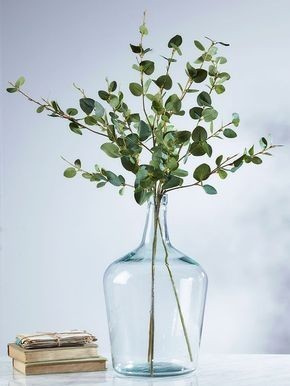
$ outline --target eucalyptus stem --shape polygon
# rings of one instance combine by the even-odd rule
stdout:
[[[68,115],[63,112],[58,112],[56,111],[48,105],[48,101],[45,101],[45,105],[42,103],[34,99],[29,95],[22,90],[22,89],[19,88],[16,90],[31,102],[54,114],[55,114],[60,118],[66,119],[67,120],[73,123],[75,123],[83,129],[87,130],[95,134],[108,138],[108,135],[101,132],[98,132],[85,125],[81,123],[76,119]],[[15,86],[15,84],[11,82],[8,83],[12,86]],[[101,128],[105,130],[104,126],[99,125]]]
[[[150,375],[153,376],[154,368],[154,347],[155,325],[155,263],[157,243],[157,234],[159,213],[160,207],[161,197],[155,190],[154,199],[154,234],[152,246],[151,267],[151,300],[150,311],[149,334],[148,351],[147,360],[149,365],[150,371]]]
[[[185,340],[190,360],[191,362],[193,359],[193,357],[189,339],[187,331],[183,314],[180,302],[172,271],[171,270],[168,260],[168,252],[164,238],[159,218],[158,219],[159,229],[160,231],[162,242],[165,252],[165,264],[168,271],[174,294],[175,299],[177,304],[178,311],[182,327]]]

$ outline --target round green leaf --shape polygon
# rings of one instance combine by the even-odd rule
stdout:
[[[77,168],[81,168],[81,163],[80,159],[76,159],[74,163],[74,164]]]
[[[152,132],[150,128],[146,122],[142,120],[141,120],[139,124],[139,136],[141,141],[143,141],[150,137],[150,136]]]
[[[177,95],[176,94],[172,94],[174,95],[169,96],[165,103],[165,107],[167,111],[170,111],[174,113],[178,113],[180,111],[181,107],[181,101]]]
[[[147,60],[143,61],[140,62],[140,67],[143,72],[147,75],[151,75],[154,71],[155,67],[154,62]]]
[[[194,82],[196,83],[200,83],[204,81],[206,79],[207,75],[207,71],[203,69],[197,69],[196,72],[196,74],[193,78]]]
[[[204,91],[200,93],[197,97],[197,102],[199,106],[211,106],[212,100],[211,102],[211,98],[210,95],[206,92]]]
[[[203,113],[203,109],[199,107],[194,107],[189,110],[189,114],[191,118],[197,120],[201,118]]]
[[[194,40],[194,43],[197,48],[202,51],[205,51],[205,49],[203,45],[197,40]]]
[[[226,171],[221,169],[221,170],[218,171],[218,174],[221,179],[225,179],[227,176],[227,172]]]
[[[15,87],[17,88],[19,88],[25,83],[25,79],[22,75],[20,78],[19,77],[15,83]]]
[[[90,173],[84,172],[83,174],[82,172],[82,177],[86,179],[91,179],[92,178],[92,174]]]
[[[192,143],[189,149],[189,151],[192,155],[197,156],[202,156],[207,153],[206,152],[205,148],[203,147],[201,142],[196,142]]]
[[[37,113],[40,113],[44,111],[45,107],[46,106],[41,105],[43,106],[39,106],[36,110]]]
[[[232,122],[236,128],[237,126],[238,128],[240,121],[239,114],[237,113],[233,113],[232,116]]]
[[[87,125],[96,125],[97,123],[97,118],[94,116],[86,116],[84,120]]]
[[[104,173],[110,183],[115,186],[120,186],[124,184],[124,178],[120,175],[118,176],[114,173],[110,171],[105,171]]]
[[[257,164],[261,164],[262,163],[262,159],[256,156],[252,158],[252,163]]]
[[[78,124],[74,122],[70,122],[69,126],[70,130],[76,134],[82,135],[82,132]]]
[[[219,166],[220,166],[221,163],[223,159],[223,155],[221,155],[217,157],[215,163],[216,161],[216,165]]]
[[[117,108],[117,106],[118,106],[120,102],[119,103],[119,98],[115,95],[110,95],[110,98],[109,96],[108,103],[112,106],[110,107]]]
[[[194,79],[195,76],[197,76],[197,70],[192,66],[191,65],[189,62],[187,62],[186,67],[186,72],[188,76],[192,79]]]
[[[209,185],[203,185],[203,188],[206,193],[212,195],[217,194],[217,191],[213,186]]]
[[[225,72],[222,72],[218,74],[218,77],[219,83],[222,83],[230,79],[230,75],[229,74]]]
[[[262,137],[259,142],[261,147],[264,149],[267,148],[268,144],[268,142],[265,137]]]
[[[83,112],[85,112],[88,116],[94,109],[95,105],[95,101],[93,99],[89,98],[81,98],[79,102],[80,102],[80,106]]]
[[[104,108],[99,102],[95,101],[95,106],[94,108],[95,116],[99,118],[102,118],[105,113],[105,109]]]
[[[169,176],[168,180],[163,184],[162,189],[164,190],[168,189],[182,185],[183,181],[183,179],[182,178],[171,175],[172,176]]]
[[[75,168],[71,167],[70,167],[66,169],[63,174],[66,178],[73,178],[76,174],[77,173]]]
[[[142,52],[142,49],[140,45],[137,46],[135,45],[130,44],[131,49],[133,53],[137,53],[138,54]]]
[[[135,173],[138,171],[138,165],[136,161],[133,157],[127,156],[122,156],[121,159],[122,166],[127,170],[132,172]]]
[[[200,182],[205,180],[210,176],[211,170],[209,165],[204,163],[204,164],[199,165],[195,170],[193,174],[193,176],[196,180]]]
[[[176,131],[175,134],[175,142],[178,144],[183,144],[187,142],[190,138],[191,134],[189,131],[183,130],[181,131]]]
[[[78,110],[74,108],[68,108],[66,111],[67,114],[71,116],[74,116],[78,114]]]
[[[184,177],[188,176],[188,171],[181,169],[177,169],[173,171],[172,170],[172,174],[179,177]]]
[[[98,91],[98,93],[99,97],[103,100],[108,100],[110,96],[111,95],[107,92],[103,90],[102,90]]]
[[[134,96],[141,96],[143,91],[142,86],[140,84],[136,83],[130,83],[129,86],[129,88],[131,92]]]
[[[168,47],[171,48],[180,47],[182,43],[182,37],[179,35],[175,35],[174,37],[170,39],[168,43]]]
[[[158,78],[158,79],[154,81],[156,85],[160,88],[165,88],[163,89],[167,90],[171,89],[172,85],[172,80],[170,76],[168,75],[163,75]]]
[[[117,83],[116,81],[112,81],[109,85],[108,90],[110,92],[114,92],[117,88]]]
[[[205,129],[201,126],[197,126],[193,131],[191,135],[192,139],[197,142],[204,141],[207,139],[207,133],[206,129]]]
[[[143,23],[139,28],[139,32],[144,35],[148,35],[148,30],[145,24]]]
[[[151,192],[149,192],[141,188],[137,188],[139,189],[135,189],[134,194],[135,201],[140,205],[144,204],[150,197],[151,196]]]
[[[97,183],[96,187],[99,188],[101,188],[105,186],[107,182],[108,181],[102,181],[98,183]]]
[[[217,85],[214,87],[214,91],[215,90],[217,94],[221,94],[225,91],[225,87],[222,85]]]
[[[14,87],[10,87],[6,89],[7,92],[12,93],[19,91],[18,90],[18,89]]]
[[[118,146],[113,143],[105,143],[101,145],[101,149],[109,156],[113,158],[119,158],[121,155]]]
[[[220,64],[224,64],[227,63],[227,59],[224,57],[218,57],[216,58],[218,63]]]
[[[235,131],[229,128],[227,128],[223,131],[223,135],[228,138],[233,138],[237,137],[237,135]]]
[[[201,144],[206,153],[210,158],[212,154],[212,148],[206,141],[202,141]]]
[[[203,110],[203,112],[202,114],[205,121],[206,122],[210,122],[216,119],[218,115],[218,113],[215,109],[211,108],[206,108],[207,109]]]

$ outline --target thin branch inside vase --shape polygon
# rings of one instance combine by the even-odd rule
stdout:
[[[152,246],[151,269],[151,297],[150,314],[149,331],[148,354],[147,358],[150,370],[150,374],[153,375],[154,371],[154,348],[155,326],[155,264],[157,244],[158,221],[161,201],[161,196],[156,192],[154,196],[154,233]]]
[[[165,253],[165,265],[167,269],[174,294],[175,299],[177,304],[178,312],[183,331],[184,337],[185,339],[188,352],[190,361],[192,361],[193,357],[189,338],[185,322],[184,317],[181,306],[178,293],[174,279],[173,273],[172,273],[168,259],[168,252],[161,225],[160,222],[160,218],[158,218],[158,224]]]

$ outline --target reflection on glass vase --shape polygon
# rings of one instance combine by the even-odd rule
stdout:
[[[186,374],[196,369],[202,328],[207,286],[207,276],[199,264],[194,260],[173,247],[169,239],[166,218],[167,196],[163,194],[160,198],[149,201],[148,212],[142,241],[139,247],[111,264],[107,269],[104,276],[104,286],[111,345],[113,366],[116,371],[124,375],[149,376],[164,376]]]

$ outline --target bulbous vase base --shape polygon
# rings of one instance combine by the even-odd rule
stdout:
[[[153,369],[151,369],[150,363],[146,363],[132,363],[123,365],[119,364],[114,367],[116,372],[120,374],[128,376],[149,377],[158,377],[175,376],[187,374],[194,371],[194,368],[187,368],[183,366],[176,363],[168,362],[160,362],[154,363]]]

